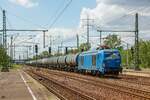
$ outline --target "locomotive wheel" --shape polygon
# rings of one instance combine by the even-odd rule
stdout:
[[[92,70],[91,73],[93,76],[96,76],[96,71]]]
[[[119,72],[117,71],[113,73],[115,74],[113,75],[119,75]]]
[[[75,73],[79,73],[79,70],[75,68],[74,71]]]
[[[104,76],[104,74],[103,74],[99,71],[97,72],[99,77],[103,78]]]

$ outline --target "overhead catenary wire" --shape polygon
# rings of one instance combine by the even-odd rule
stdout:
[[[127,17],[127,16],[135,14],[135,12],[140,11],[141,9],[141,11],[147,8],[145,7],[141,7],[137,9],[135,9],[131,8],[133,9],[127,9],[129,12],[120,16],[120,17],[113,19],[105,24],[108,24],[115,21],[121,20],[123,18]],[[98,26],[97,25],[97,27],[98,27]]]
[[[81,35],[81,39],[82,38],[86,40],[88,38],[83,35]],[[94,44],[96,43],[92,40],[89,41],[92,42]],[[98,40],[98,39],[97,38],[97,40]]]
[[[61,16],[69,6],[72,2],[74,0],[70,0],[65,6],[59,14],[58,14],[54,20],[50,25],[49,29],[51,29],[53,26]]]
[[[15,17],[20,19],[25,22],[28,22],[33,25],[37,26],[41,28],[46,29],[46,27],[44,27],[36,23],[34,23],[30,20],[24,17],[18,15],[14,13],[7,11],[9,15],[15,16]],[[55,17],[54,21],[50,24],[50,28],[53,26],[60,17],[69,6],[71,4],[72,0],[70,0],[61,11],[56,17],[54,16],[51,17]],[[57,13],[58,12],[60,8],[59,7],[56,11],[56,15]],[[0,9],[3,11],[2,7],[0,5]],[[61,5],[63,2],[60,3],[60,4]],[[46,25],[48,25],[47,23]],[[55,15],[55,14],[54,13],[54,15]],[[50,19],[51,19],[51,18],[50,17]]]
[[[26,18],[11,12],[7,11],[8,14],[13,16],[25,22],[27,22],[31,24],[39,27],[39,28],[46,29],[46,27],[43,27],[43,26],[33,22],[30,20]]]
[[[44,25],[47,26],[48,26],[50,21],[57,16],[58,12],[61,10],[62,4],[63,6],[65,2],[64,1],[66,0],[62,0],[59,5],[55,12],[52,16],[50,16],[47,24]]]

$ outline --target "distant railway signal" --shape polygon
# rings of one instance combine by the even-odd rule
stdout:
[[[51,47],[49,47],[49,54],[51,54]]]
[[[68,47],[65,47],[65,53],[68,54]]]
[[[35,45],[35,53],[38,53],[38,45]]]
[[[134,56],[134,49],[135,48],[131,47],[131,51],[132,59]]]

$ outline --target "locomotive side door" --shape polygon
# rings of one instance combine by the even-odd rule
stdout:
[[[98,69],[98,70],[102,68],[103,64],[103,58],[102,53],[98,53],[96,57],[97,58],[96,63],[96,69]]]

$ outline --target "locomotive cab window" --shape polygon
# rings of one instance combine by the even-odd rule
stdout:
[[[107,52],[109,53],[105,53],[105,58],[106,60],[117,59],[119,58],[119,54],[117,53],[111,52]]]
[[[92,58],[92,65],[95,66],[96,66],[96,55],[93,55]]]

